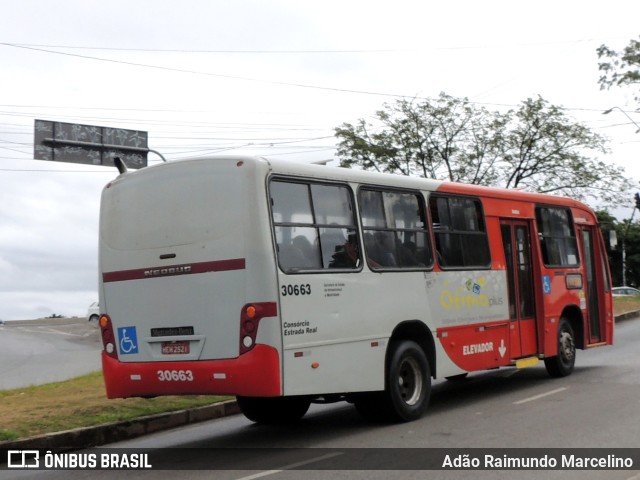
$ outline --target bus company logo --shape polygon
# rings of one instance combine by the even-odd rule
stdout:
[[[486,282],[485,277],[481,277],[476,280],[468,279],[458,288],[449,288],[449,280],[444,281],[444,288],[440,295],[440,304],[446,311],[455,310],[481,308],[488,308],[503,304],[504,300],[500,297],[490,297],[483,292]]]
[[[8,450],[7,455],[7,467],[13,469],[19,469],[40,468],[40,452],[37,450]]]
[[[181,265],[177,266],[158,268],[144,270],[144,277],[147,278],[178,275],[192,273],[192,265]]]
[[[465,282],[465,284],[467,291],[471,292],[477,295],[480,295],[482,288],[486,282],[486,281],[483,276],[476,282],[470,279]]]

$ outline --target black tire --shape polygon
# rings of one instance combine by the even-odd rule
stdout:
[[[386,376],[386,388],[384,394],[383,410],[390,420],[404,422],[412,421],[421,417],[427,408],[431,392],[431,375],[429,363],[423,350],[418,344],[412,341],[401,341],[392,343],[388,362]]]
[[[558,327],[558,355],[544,359],[545,366],[549,375],[556,378],[563,377],[570,375],[574,368],[576,355],[575,338],[573,329],[567,318],[561,318]]]
[[[310,400],[304,397],[247,397],[240,396],[236,397],[238,405],[243,414],[250,420],[257,423],[270,424],[275,424],[292,423],[302,418],[307,412],[310,406]]]

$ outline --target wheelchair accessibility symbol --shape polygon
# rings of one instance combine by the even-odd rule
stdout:
[[[122,327],[118,328],[118,334],[120,350],[121,354],[138,354],[138,346],[136,329],[133,325],[128,327]]]

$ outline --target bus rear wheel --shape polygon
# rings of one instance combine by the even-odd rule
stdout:
[[[243,414],[250,420],[257,423],[270,424],[274,424],[291,423],[299,420],[306,414],[310,406],[310,400],[304,397],[249,397],[240,396],[236,397],[238,405]]]
[[[418,344],[412,341],[401,341],[391,345],[391,349],[387,371],[386,388],[384,395],[384,407],[388,416],[391,420],[404,422],[416,420],[422,416],[428,406],[431,390],[431,375],[429,363],[423,350]]]
[[[563,317],[560,321],[558,327],[558,355],[544,359],[545,366],[548,372],[551,377],[564,377],[570,375],[574,369],[576,354],[574,331],[569,321]]]

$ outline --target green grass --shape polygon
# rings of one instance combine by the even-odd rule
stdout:
[[[614,297],[614,314],[619,315],[623,313],[640,310],[640,296],[622,296],[620,297]]]
[[[107,400],[101,372],[96,372],[67,381],[5,391],[0,391],[0,441],[15,440],[37,435],[119,421],[129,420],[149,415],[213,404],[230,398],[217,396],[167,396],[150,399],[135,398]]]

